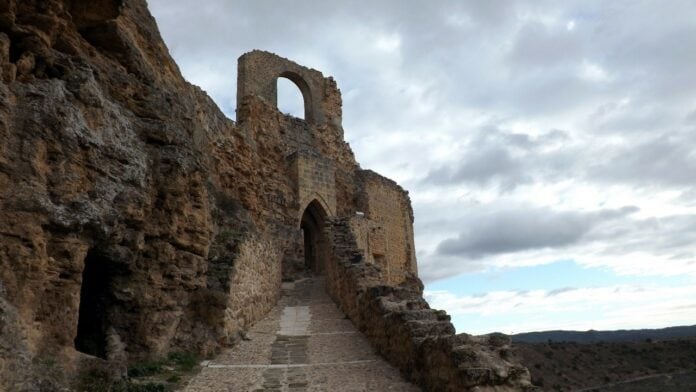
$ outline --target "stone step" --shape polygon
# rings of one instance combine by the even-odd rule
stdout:
[[[356,330],[328,297],[323,278],[313,278],[284,285],[284,294],[275,309],[252,328],[247,335],[250,340],[241,342],[205,365],[200,374],[193,379],[184,390],[189,392],[216,391],[222,392],[235,391],[283,391],[420,391],[418,387],[404,380],[400,372],[377,355],[364,336]]]

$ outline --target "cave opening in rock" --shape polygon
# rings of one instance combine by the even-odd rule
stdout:
[[[86,256],[82,276],[77,332],[74,342],[76,350],[84,353],[106,359],[106,332],[108,325],[108,312],[113,299],[111,295],[111,278],[108,267],[108,260],[94,250],[90,250]]]
[[[306,207],[301,220],[301,228],[303,232],[304,251],[305,267],[310,270],[316,273],[324,273],[326,257],[328,256],[326,251],[327,243],[325,236],[324,228],[326,213],[318,201],[314,200]]]

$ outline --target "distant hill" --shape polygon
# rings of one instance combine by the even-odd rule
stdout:
[[[660,329],[650,329],[628,330],[602,331],[588,330],[590,331],[568,331],[558,330],[535,332],[516,334],[511,336],[513,342],[536,343],[545,343],[549,341],[560,342],[592,343],[603,342],[631,342],[644,341],[648,339],[655,340],[664,340],[684,338],[696,338],[696,325],[691,326],[685,326],[671,327]]]
[[[696,391],[696,338],[675,338],[663,340],[644,340],[638,341],[583,343],[571,342],[531,343],[519,342],[513,345],[513,352],[520,362],[529,369],[533,383],[544,391],[571,392],[677,392]]]

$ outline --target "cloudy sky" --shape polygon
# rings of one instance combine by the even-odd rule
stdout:
[[[647,328],[696,323],[696,18],[696,3],[690,0],[650,1],[412,1],[209,0],[149,0],[165,40],[186,78],[206,90],[228,115],[234,119],[237,56],[255,48],[269,50],[335,77],[343,95],[345,134],[361,164],[396,180],[409,190],[414,204],[419,267],[431,305],[448,310],[459,332],[480,333],[499,331],[510,333],[548,329],[591,329]],[[302,105],[299,93],[290,82],[279,82],[279,109],[298,114]]]

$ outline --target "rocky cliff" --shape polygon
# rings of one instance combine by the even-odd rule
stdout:
[[[226,262],[240,251],[238,244],[247,231],[254,230],[254,222],[240,206],[237,198],[221,185],[225,165],[238,158],[214,146],[234,132],[235,124],[224,116],[204,92],[184,81],[170,56],[143,1],[4,1],[0,5],[0,65],[3,82],[0,86],[0,291],[2,296],[0,378],[9,390],[35,389],[46,369],[39,368],[54,361],[73,371],[91,357],[73,349],[118,362],[133,357],[163,353],[175,346],[211,351],[229,337],[219,319],[209,314],[225,308],[221,287],[230,284]],[[81,305],[88,317],[77,327]],[[83,271],[93,282],[83,286]],[[80,301],[81,292],[93,301]]]
[[[124,375],[127,363],[180,350],[209,354],[236,341],[242,331],[269,311],[279,296],[281,278],[291,279],[297,271],[307,267],[319,272],[332,268],[330,240],[324,230],[334,218],[361,216],[364,221],[353,222],[350,243],[363,264],[376,271],[376,284],[396,285],[417,280],[410,205],[407,193],[394,183],[360,169],[342,135],[340,92],[332,79],[271,54],[255,51],[241,57],[237,123],[227,119],[204,92],[186,82],[168,53],[144,0],[0,0],[0,319],[0,390],[24,391],[60,389],[84,368],[108,364],[115,378]],[[280,76],[294,80],[306,98],[307,122],[283,115],[275,107],[275,80]],[[496,384],[527,385],[523,375],[508,376],[496,371]],[[493,350],[482,367],[496,362],[500,351]],[[452,334],[446,325],[432,333]],[[420,365],[409,363],[404,371]]]

